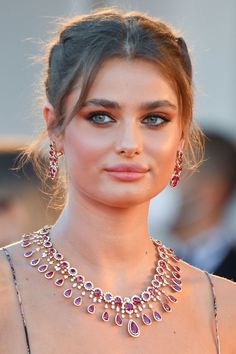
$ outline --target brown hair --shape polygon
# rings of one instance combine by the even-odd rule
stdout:
[[[66,126],[83,104],[93,81],[101,65],[104,61],[114,57],[134,59],[140,58],[156,62],[163,74],[174,88],[177,95],[185,138],[185,160],[189,168],[196,167],[200,159],[202,146],[201,139],[201,131],[192,120],[193,110],[193,90],[191,61],[187,47],[183,38],[178,36],[166,23],[137,12],[124,13],[115,9],[102,9],[90,14],[68,19],[62,25],[55,39],[47,45],[45,79],[46,96],[55,109],[56,117],[52,129],[57,128],[62,134]],[[37,160],[42,144],[47,136],[46,128],[32,143],[24,153],[26,159],[32,158],[39,174],[44,181],[48,177],[44,166],[38,164]],[[65,115],[65,101],[79,77],[82,82],[81,95],[69,115]],[[55,185],[55,194],[60,182],[59,177]]]

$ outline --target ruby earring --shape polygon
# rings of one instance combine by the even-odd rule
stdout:
[[[60,152],[56,152],[55,146],[55,142],[53,140],[50,144],[49,157],[49,178],[52,180],[54,180],[58,171],[59,166],[58,163],[58,157],[59,157],[64,153]]]
[[[177,152],[176,163],[174,168],[174,172],[171,178],[170,182],[170,186],[174,188],[175,187],[176,187],[180,179],[180,175],[182,171],[183,159],[183,152],[178,150]]]

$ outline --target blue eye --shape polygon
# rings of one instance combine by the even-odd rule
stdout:
[[[147,117],[142,120],[147,122],[147,124],[154,126],[158,126],[169,121],[168,120],[166,117],[159,115],[151,115]]]
[[[95,114],[91,114],[87,119],[90,121],[91,121],[96,124],[100,125],[104,125],[109,123],[113,121],[113,119],[106,114],[100,113],[93,113]]]

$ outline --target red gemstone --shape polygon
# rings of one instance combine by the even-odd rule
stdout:
[[[113,297],[111,293],[108,292],[104,294],[104,300],[107,302],[111,302],[112,298]]]
[[[177,272],[172,272],[173,276],[177,279],[181,279],[181,275]]]
[[[52,243],[50,241],[46,241],[45,243],[44,241],[44,247],[48,248],[52,246]]]
[[[150,294],[155,295],[156,291],[155,292],[155,287],[152,287],[150,285],[147,289],[147,290]]]
[[[179,177],[179,176],[174,175],[171,180],[172,186],[175,187],[178,183],[180,178]]]
[[[166,269],[166,265],[167,266],[165,261],[163,260],[159,260],[158,263],[159,267],[164,268]]]
[[[73,303],[75,306],[80,306],[82,303],[82,299],[79,295],[79,297],[74,298]]]
[[[174,266],[173,267],[176,272],[180,272],[181,270],[179,266],[176,265]]]
[[[105,321],[108,321],[109,319],[109,315],[107,311],[104,311],[102,315],[102,319]]]
[[[152,322],[148,315],[144,314],[142,314],[142,320],[145,325],[150,325]]]
[[[126,303],[125,304],[125,308],[126,312],[130,313],[131,312],[133,311],[133,304],[128,302]]]
[[[134,320],[129,320],[128,325],[128,331],[130,335],[134,337],[138,337],[140,334],[140,330],[137,324]]]
[[[102,294],[102,290],[100,288],[96,288],[95,290],[94,288],[94,296],[96,297],[100,297]]]
[[[65,270],[63,269],[68,269],[70,267],[70,263],[66,261],[64,261],[60,262],[60,264],[61,269]]]
[[[160,282],[156,280],[152,280],[152,284],[155,288],[159,288],[160,286]]]
[[[157,311],[153,311],[153,316],[154,320],[159,321],[163,320],[162,319],[162,317]]]
[[[73,267],[71,267],[68,272],[70,275],[75,276],[77,273],[77,269]]]
[[[179,258],[178,256],[173,254],[172,256],[171,254],[171,258],[175,261],[178,262],[180,260],[180,256]]]
[[[50,272],[45,273],[45,277],[48,279],[51,279],[54,275],[55,273],[52,271],[48,271]]]
[[[55,285],[58,286],[62,286],[64,283],[64,279],[56,279],[55,281]]]
[[[162,283],[163,280],[161,276],[156,274],[154,276],[155,280],[156,280],[161,283]]]
[[[22,246],[23,247],[27,247],[32,243],[28,240],[23,240],[21,244]]]
[[[183,282],[179,279],[173,278],[170,280],[172,280],[174,284],[181,285],[182,283]]]
[[[36,259],[31,260],[30,264],[33,266],[34,266],[38,265],[41,259],[40,258],[36,258]]]
[[[141,298],[139,296],[135,295],[132,297],[132,301],[134,305],[139,305],[141,302]]]
[[[150,299],[150,295],[149,292],[145,291],[142,293],[142,298],[144,301],[148,301]]]
[[[48,265],[46,264],[42,264],[44,265],[40,265],[38,268],[39,273],[40,272],[44,272],[48,269]]]
[[[163,268],[158,266],[156,269],[157,273],[161,275],[165,274],[164,273],[164,269]]]
[[[87,290],[91,290],[93,287],[93,283],[91,281],[87,281],[84,285],[84,288]]]
[[[159,253],[161,258],[164,259],[168,258],[167,257],[167,256],[165,252],[161,252]]]
[[[83,283],[85,280],[84,276],[80,275],[79,274],[76,278],[77,283]]]
[[[87,311],[91,314],[95,313],[95,308],[94,304],[92,304],[87,307]]]
[[[63,259],[63,255],[59,253],[55,253],[54,256],[55,259],[60,261],[61,260]]]
[[[167,312],[170,312],[171,311],[171,307],[166,303],[162,303],[162,305],[163,309]]]
[[[171,302],[176,303],[177,301],[177,300],[174,296],[170,294],[170,295],[167,296],[167,297]]]
[[[171,286],[173,290],[177,291],[178,292],[179,292],[183,289],[178,285],[176,284],[172,284]]]
[[[24,257],[29,258],[27,257],[31,257],[31,255],[35,252],[31,251],[28,251],[24,253]]]
[[[120,314],[118,312],[115,317],[115,321],[116,325],[121,326],[123,325],[123,320]]]
[[[114,301],[114,302],[116,306],[120,306],[122,303],[122,298],[119,296],[115,296]]]
[[[64,295],[66,298],[70,298],[72,295],[72,290],[71,289],[67,289],[64,291]]]

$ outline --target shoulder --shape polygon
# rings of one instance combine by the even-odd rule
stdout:
[[[236,283],[228,279],[211,274],[209,274],[211,280],[213,285],[213,290],[215,294],[216,306],[218,320],[220,341],[221,345],[222,352],[226,352],[230,354],[236,353],[236,344],[232,339],[235,335],[236,311],[235,298],[236,300]],[[210,300],[209,303],[212,309],[212,315],[214,314],[213,299],[212,289],[210,284],[207,280],[205,272],[184,262],[183,261],[185,270],[188,275],[189,279],[192,279],[192,284],[196,284],[197,292],[209,297]]]
[[[14,283],[12,270],[6,255],[4,249],[9,253],[13,262],[15,268],[15,254],[20,254],[20,245],[18,241],[17,243],[10,245],[0,249],[0,314],[1,312],[0,321],[0,353],[12,352],[16,349],[15,346],[14,341],[12,341],[12,335],[16,339],[16,343],[20,345],[22,341],[21,334],[19,327],[21,327],[21,320],[18,300],[16,290]]]

